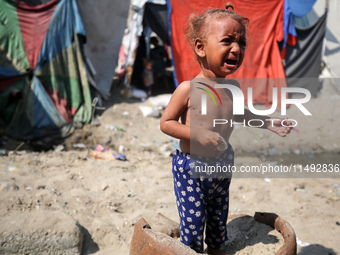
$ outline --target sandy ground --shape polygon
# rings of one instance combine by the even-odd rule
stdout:
[[[132,100],[126,102],[119,102],[105,110],[94,123],[79,130],[61,146],[46,152],[33,152],[23,146],[17,153],[13,153],[13,148],[5,155],[0,156],[0,217],[7,216],[14,212],[21,212],[24,218],[27,211],[44,210],[62,211],[76,219],[88,232],[85,237],[83,254],[128,254],[134,225],[141,217],[147,219],[159,212],[178,223],[178,218],[172,181],[170,152],[176,147],[176,141],[163,134],[159,129],[159,118],[143,116],[138,106],[150,105],[149,103]],[[230,190],[230,214],[247,214],[252,216],[257,211],[276,213],[291,224],[299,240],[298,254],[340,254],[340,174],[329,178],[270,178],[261,175],[256,179],[251,175],[233,179]],[[239,167],[243,165],[259,165],[273,161],[277,164],[290,157],[307,157],[317,162],[319,153],[340,151],[340,137],[338,129],[340,122],[339,110],[340,100],[311,100],[306,106],[314,115],[308,119],[296,108],[289,109],[288,115],[300,121],[298,127],[288,138],[280,138],[264,130],[240,127],[236,129],[231,140],[236,154],[235,166]],[[94,158],[91,153],[95,143],[108,147],[115,152],[120,152],[126,155],[127,161]],[[242,254],[257,254],[253,249]],[[331,177],[326,174],[322,177]]]

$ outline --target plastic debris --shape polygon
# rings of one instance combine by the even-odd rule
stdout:
[[[272,181],[268,178],[264,178],[264,180],[266,183],[270,183]]]
[[[108,147],[107,146],[103,147],[102,145],[98,144],[97,143],[96,150],[92,150],[91,153],[92,156],[98,159],[115,160],[120,160],[124,161],[127,160],[126,157],[126,155],[121,153],[115,153]],[[123,145],[119,146],[119,150],[121,151],[125,150],[124,149]],[[122,146],[122,148],[120,147]]]
[[[86,148],[86,145],[81,143],[76,143],[78,144],[73,144],[72,147],[75,148]]]
[[[118,151],[119,153],[123,153],[125,151],[125,147],[123,145],[119,145]]]
[[[56,152],[60,152],[64,150],[64,146],[63,145],[59,145],[53,150]]]
[[[310,244],[306,242],[303,242],[296,237],[296,242],[299,246],[304,247],[310,246]]]
[[[15,167],[9,166],[8,169],[8,171],[13,172],[19,172],[20,170],[19,169]]]
[[[120,160],[124,161],[127,160],[126,157],[126,155],[121,153],[113,153],[113,157],[114,156],[116,160]]]
[[[228,148],[228,144],[225,140],[220,134],[219,137],[222,141],[222,143],[217,146],[217,150],[220,151],[224,151]]]
[[[115,158],[112,153],[112,152],[107,151],[105,152],[96,151],[92,150],[91,153],[91,155],[97,159],[113,160],[115,160]]]
[[[130,197],[133,197],[134,195],[134,190],[132,189],[130,189],[127,194],[129,198]]]
[[[135,87],[132,91],[132,97],[137,98],[147,98],[147,93],[143,90],[139,89],[135,89]]]
[[[102,145],[98,144],[97,143],[96,150],[96,151],[101,152],[105,151],[104,150],[104,147]]]
[[[165,108],[168,104],[171,98],[172,94],[164,94],[157,96],[153,97],[149,97],[148,100],[151,104],[155,106],[159,106],[163,108]]]
[[[160,113],[158,108],[147,106],[139,106],[139,108],[141,111],[144,117],[159,117]]]

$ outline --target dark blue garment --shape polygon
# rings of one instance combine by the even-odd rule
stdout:
[[[173,157],[173,162],[172,169],[174,180],[174,187],[180,219],[180,230],[181,242],[195,250],[196,252],[203,253],[203,232],[206,224],[206,233],[205,242],[210,248],[217,249],[222,247],[227,240],[227,230],[226,226],[229,206],[229,188],[231,179],[231,175],[228,177],[214,173],[204,173],[198,178],[195,172],[208,166],[233,166],[234,160],[234,152],[230,144],[228,148],[221,156],[214,158],[199,157],[203,160],[194,159],[190,154],[181,152],[176,150]]]

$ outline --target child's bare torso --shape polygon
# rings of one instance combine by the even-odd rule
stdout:
[[[222,106],[216,96],[216,105],[212,98],[203,91],[194,87],[191,87],[190,97],[188,101],[188,107],[181,117],[181,122],[191,128],[196,128],[203,129],[198,132],[205,132],[209,130],[219,133],[225,140],[228,143],[230,137],[233,130],[233,128],[230,123],[233,119],[233,109],[232,96],[229,90],[220,89],[216,89],[222,101]],[[211,145],[207,146],[203,146],[198,142],[192,139],[188,140],[180,139],[180,146],[183,152],[210,157],[222,155],[223,151],[218,151],[216,146]],[[202,110],[201,106],[202,94],[206,94],[207,99],[206,102],[207,108],[206,115],[202,115]],[[229,121],[226,124],[215,124],[215,128],[214,126],[214,120],[218,120],[216,119]],[[217,123],[217,122],[221,123],[223,121],[215,121]]]

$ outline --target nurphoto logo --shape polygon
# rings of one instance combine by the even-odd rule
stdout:
[[[244,96],[243,92],[240,87],[232,84],[215,84],[213,88],[212,86],[201,82],[196,82],[201,85],[207,88],[197,87],[195,88],[202,90],[207,93],[207,94],[202,94],[201,97],[201,115],[207,115],[207,95],[208,94],[211,98],[217,107],[217,103],[215,97],[216,96],[219,101],[221,106],[223,106],[220,96],[216,90],[220,88],[227,89],[231,92],[233,99],[233,115],[244,115],[245,106],[244,103]],[[281,115],[286,117],[287,113],[286,110],[288,105],[295,105],[304,115],[309,116],[313,115],[302,105],[308,102],[311,98],[311,94],[309,90],[303,88],[293,87],[281,87]],[[250,87],[248,87],[247,92],[247,102],[249,111],[254,114],[264,116],[269,115],[273,113],[277,110],[278,106],[278,88],[274,87],[273,89],[272,104],[270,109],[261,110],[255,109],[253,102],[253,89]],[[244,119],[243,125],[246,126],[247,125],[251,127],[260,127],[264,125],[264,121],[259,119],[250,119],[246,124]],[[230,123],[231,127],[234,124],[240,124],[232,120],[220,119],[214,119],[213,126]],[[303,97],[299,98],[288,98],[288,93],[298,93],[304,95]],[[287,119],[293,123],[291,127],[297,126],[298,122],[293,119]],[[265,119],[273,124],[274,119]],[[251,125],[256,122],[258,125]],[[233,83],[238,82],[233,79]],[[281,124],[284,125],[284,122]],[[212,91],[213,93],[209,92]]]

